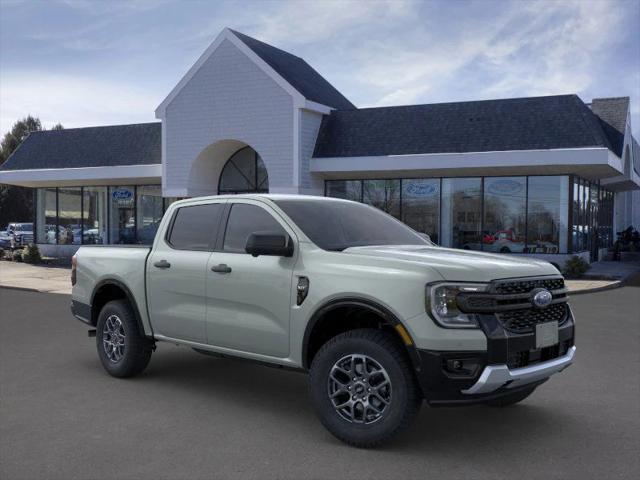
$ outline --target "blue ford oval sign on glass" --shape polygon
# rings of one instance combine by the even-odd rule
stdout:
[[[116,200],[128,200],[132,198],[133,196],[133,192],[129,190],[125,189],[117,189],[112,192],[112,198]]]
[[[542,308],[550,305],[553,299],[551,292],[545,289],[537,291],[533,297],[533,304],[537,307]]]
[[[436,185],[427,183],[419,183],[409,183],[405,188],[406,193],[412,196],[419,196],[421,197],[434,195],[438,193],[438,189]]]
[[[519,193],[523,190],[523,183],[519,181],[508,179],[501,179],[503,180],[494,181],[490,184],[489,191],[492,193],[499,195],[511,195]]]

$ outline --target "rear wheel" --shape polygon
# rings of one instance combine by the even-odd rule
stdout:
[[[505,407],[509,406],[514,405],[524,400],[528,397],[535,391],[536,387],[525,389],[499,398],[487,401],[486,404],[490,406],[497,407]]]
[[[392,335],[374,329],[360,329],[343,333],[329,340],[314,357],[310,373],[310,392],[313,405],[322,423],[334,436],[348,444],[364,448],[375,447],[389,439],[407,426],[418,411],[422,400],[414,375],[403,348]]]
[[[107,303],[100,312],[96,328],[96,344],[99,357],[104,368],[110,375],[121,378],[134,376],[142,372],[149,363],[153,346],[152,342],[141,334],[138,327],[135,315],[129,303],[125,300],[116,300]]]

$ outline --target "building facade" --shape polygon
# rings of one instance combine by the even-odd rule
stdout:
[[[617,230],[640,225],[640,149],[630,130],[629,97],[594,99],[590,104],[573,95],[359,109],[302,59],[233,30],[224,29],[156,110],[157,123],[84,128],[32,133],[0,169],[0,182],[34,188],[36,197],[35,240],[47,254],[70,255],[82,244],[149,243],[167,205],[176,198],[225,193],[268,192],[335,196],[368,203],[382,209],[445,246],[491,252],[541,256],[560,265],[570,255],[577,254],[594,261],[612,244]]]

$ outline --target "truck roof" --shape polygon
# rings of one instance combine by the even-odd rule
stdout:
[[[183,203],[188,203],[195,201],[221,199],[264,199],[273,201],[282,200],[322,201],[336,201],[345,202],[350,200],[314,195],[292,194],[227,194],[223,195],[213,195],[209,196],[193,197],[175,202],[171,205],[179,205]]]

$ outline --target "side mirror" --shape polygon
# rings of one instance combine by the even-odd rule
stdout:
[[[435,245],[435,244],[431,239],[431,238],[428,234],[420,232],[417,232],[419,236],[426,240],[429,243],[433,245]]]
[[[263,232],[255,232],[249,235],[245,248],[246,253],[250,254],[255,257],[262,255],[276,256],[291,257],[293,254],[293,245],[291,240],[288,235],[279,233]]]

